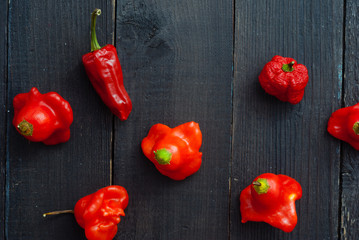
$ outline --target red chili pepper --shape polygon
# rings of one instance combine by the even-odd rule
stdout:
[[[359,150],[359,102],[353,106],[342,108],[334,112],[329,119],[327,129],[330,134],[335,137],[348,143],[357,150]]]
[[[128,117],[132,109],[132,103],[128,94],[125,89],[123,82],[123,76],[121,66],[118,58],[116,49],[113,45],[109,44],[101,48],[97,40],[95,29],[96,19],[101,13],[101,9],[95,9],[92,14],[91,21],[91,52],[84,55],[82,59],[87,74],[93,86],[105,104],[109,107],[113,114],[114,114],[122,120],[126,120]]]
[[[77,202],[74,210],[75,218],[80,226],[85,229],[86,237],[91,240],[108,240],[113,239],[117,232],[117,225],[120,221],[120,216],[125,216],[124,209],[127,207],[129,198],[126,189],[120,186],[113,185],[101,189],[94,193],[84,197]]]
[[[113,185],[101,189],[94,193],[81,198],[76,204],[74,210],[68,210],[51,212],[43,214],[44,217],[63,213],[74,213],[76,220],[81,227],[85,229],[86,238],[90,240],[110,240],[114,238],[118,229],[117,225],[120,221],[120,216],[125,216],[124,209],[127,207],[129,199],[126,189],[121,186]]]
[[[42,142],[48,145],[52,145],[68,141],[70,137],[70,126],[73,121],[73,113],[70,104],[65,100],[56,92],[51,92],[44,94],[40,93],[37,88],[33,87],[28,93],[22,93],[15,96],[13,100],[14,113],[13,124],[19,133],[23,135],[27,139],[36,142]]]
[[[290,58],[285,58],[277,55],[272,58],[272,60],[265,65],[259,76],[259,81],[262,87],[267,93],[276,97],[280,100],[286,102],[290,102],[291,104],[295,104],[299,103],[302,99],[304,95],[304,90],[308,82],[309,77],[307,68],[303,64],[298,64],[294,59]]]
[[[240,195],[240,209],[242,217],[242,224],[248,221],[265,222],[286,232],[291,232],[297,224],[297,216],[295,206],[295,200],[300,199],[302,195],[302,189],[299,183],[292,178],[281,174],[277,175],[270,173],[266,173],[255,178],[251,185],[245,188]]]
[[[202,159],[202,154],[199,150],[202,143],[202,135],[198,123],[192,122],[188,122],[172,129],[165,125],[161,124],[156,124],[152,126],[147,136],[142,141],[141,146],[144,154],[156,167],[162,174],[176,180],[182,180],[198,171],[201,165]]]

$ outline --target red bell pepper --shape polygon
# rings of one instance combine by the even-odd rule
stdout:
[[[291,232],[295,227],[297,223],[297,216],[295,206],[295,200],[300,199],[302,195],[302,189],[299,183],[292,178],[281,174],[277,175],[270,173],[266,173],[259,176],[247,187],[240,193],[240,210],[242,217],[242,223],[249,221],[254,221],[258,222],[262,221],[267,223],[286,232]]]
[[[117,224],[121,221],[120,216],[125,216],[124,209],[127,207],[129,199],[126,189],[120,186],[113,185],[101,189],[94,193],[81,198],[76,204],[74,210],[68,210],[51,212],[43,214],[44,218],[45,216],[66,213],[74,213],[76,220],[81,227],[85,229],[86,238],[90,240],[110,240],[114,238],[118,229]]]
[[[199,150],[202,143],[202,135],[198,123],[192,122],[188,122],[172,129],[165,125],[161,124],[156,124],[152,126],[147,136],[142,141],[141,146],[144,154],[155,166],[163,175],[175,180],[182,180],[198,171],[201,165],[202,159],[202,154]]]
[[[95,29],[96,23],[96,19],[101,13],[101,9],[95,9],[92,14],[91,21],[91,52],[83,55],[82,60],[87,74],[93,86],[105,104],[109,107],[113,114],[114,114],[122,120],[126,120],[128,117],[132,109],[132,103],[128,94],[124,87],[122,69],[118,58],[116,49],[113,45],[109,44],[101,48],[97,40]]]
[[[290,58],[286,58],[279,56],[274,56],[271,61],[266,64],[261,72],[259,76],[259,81],[262,87],[267,93],[276,97],[280,100],[286,102],[290,102],[291,104],[295,104],[299,103],[302,99],[304,95],[304,90],[307,84],[309,79],[308,72],[307,68],[303,64],[298,64],[294,59]]]
[[[357,150],[359,150],[359,102],[353,106],[342,108],[334,112],[329,119],[327,129],[330,134],[335,137],[348,143]]]
[[[12,123],[16,127],[17,131],[30,141],[38,142],[42,142],[47,145],[52,145],[68,141],[70,137],[70,126],[73,121],[73,112],[69,103],[65,100],[56,92],[51,92],[44,94],[40,93],[37,88],[33,87],[28,93],[22,93],[15,96],[13,100],[14,116]]]

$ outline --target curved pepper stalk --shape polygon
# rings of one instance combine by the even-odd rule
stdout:
[[[291,177],[282,174],[277,175],[270,173],[266,173],[259,176],[247,187],[240,193],[240,210],[242,217],[242,224],[248,221],[265,222],[286,232],[292,232],[297,223],[297,216],[295,206],[295,201],[301,198],[302,194],[302,189],[299,183]]]
[[[16,127],[17,131],[27,139],[34,142],[42,142],[47,145],[52,145],[68,141],[70,137],[70,126],[73,121],[73,112],[69,103],[65,100],[56,92],[51,92],[44,94],[40,93],[37,88],[33,87],[28,93],[17,94],[13,100],[14,116],[12,123]]]
[[[165,125],[161,124],[156,124],[152,126],[147,136],[142,140],[141,147],[144,154],[155,166],[162,174],[174,180],[182,180],[198,171],[202,162],[202,154],[199,150],[202,143],[202,135],[198,123],[192,122],[188,122],[172,129]]]
[[[132,103],[128,94],[124,87],[122,69],[118,57],[116,49],[113,45],[109,44],[101,48],[97,40],[95,29],[96,23],[96,19],[101,13],[101,9],[95,9],[92,14],[91,21],[91,52],[83,55],[82,60],[88,77],[96,91],[103,101],[117,117],[119,117],[122,121],[127,119],[132,109]]]

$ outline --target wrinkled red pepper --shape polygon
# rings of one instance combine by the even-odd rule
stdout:
[[[202,143],[202,134],[198,124],[192,121],[178,126],[172,129],[165,125],[161,124],[156,124],[152,126],[147,136],[142,141],[141,146],[144,154],[156,167],[162,174],[176,180],[182,180],[198,171],[201,165],[202,159],[202,154],[199,150]]]
[[[123,76],[121,66],[118,57],[116,49],[113,45],[109,44],[101,48],[97,40],[95,29],[96,19],[101,13],[101,9],[95,9],[92,14],[91,21],[91,52],[83,55],[82,60],[87,74],[93,86],[103,101],[117,117],[119,117],[122,121],[127,119],[132,109],[132,103],[123,83]]]
[[[63,213],[74,213],[76,220],[81,227],[85,229],[86,238],[90,240],[112,240],[115,236],[118,229],[117,224],[121,221],[120,216],[125,216],[124,209],[127,207],[129,199],[127,191],[124,187],[116,185],[112,185],[101,189],[94,193],[81,198],[76,204],[74,210],[68,210],[51,212],[43,214],[44,217]]]
[[[304,91],[309,79],[308,72],[307,68],[303,64],[298,64],[294,59],[290,58],[285,58],[277,55],[272,58],[272,60],[265,65],[259,76],[259,81],[262,87],[267,93],[276,97],[281,101],[288,102],[292,104],[296,104],[300,102],[304,95]]]
[[[242,224],[248,221],[265,222],[286,232],[291,232],[295,227],[297,223],[297,216],[295,206],[295,200],[300,199],[302,195],[302,189],[299,183],[292,178],[281,174],[277,175],[270,173],[266,173],[259,176],[247,187],[240,193],[240,210],[242,217]]]
[[[92,240],[109,240],[113,239],[117,232],[117,225],[120,221],[120,216],[125,216],[124,209],[127,207],[129,199],[126,189],[120,186],[113,185],[101,189],[94,193],[82,198],[76,203],[74,211],[75,217],[79,225],[84,228],[87,239]]]
[[[42,142],[47,145],[52,145],[68,141],[70,137],[70,126],[73,121],[73,112],[69,103],[65,100],[56,92],[51,92],[44,94],[40,93],[37,88],[33,87],[28,93],[22,93],[15,96],[13,100],[14,116],[12,123],[16,127],[17,131],[27,139],[34,142]]]
[[[329,119],[327,129],[330,134],[335,137],[348,143],[357,150],[359,150],[359,102],[353,106],[342,108],[334,112]]]

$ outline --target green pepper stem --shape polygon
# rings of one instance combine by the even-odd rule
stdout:
[[[43,217],[45,217],[51,215],[55,215],[67,213],[71,213],[74,214],[74,210],[62,210],[60,211],[56,211],[45,213],[44,212]]]
[[[157,162],[161,165],[170,164],[171,159],[172,157],[172,153],[167,150],[168,149],[162,148],[164,149],[160,149],[156,151],[154,151],[155,158]]]
[[[357,122],[355,122],[353,126],[353,130],[356,135],[359,135],[359,121]]]
[[[24,120],[20,122],[17,126],[18,129],[21,134],[25,136],[32,136],[33,132],[33,125],[27,121],[25,120]]]
[[[263,184],[259,183],[261,182],[255,181],[251,184],[258,186],[261,186]]]
[[[256,181],[252,182],[254,190],[260,195],[261,194],[267,193],[270,187],[269,183],[268,183],[267,179],[258,178]]]
[[[97,15],[98,17],[101,13],[101,10],[96,8],[92,13],[91,16],[91,51],[95,51],[96,50],[101,49],[101,47],[98,42],[96,34],[96,23]]]
[[[283,64],[282,69],[284,72],[292,72],[294,70],[293,65],[296,63],[293,61],[287,64]]]

